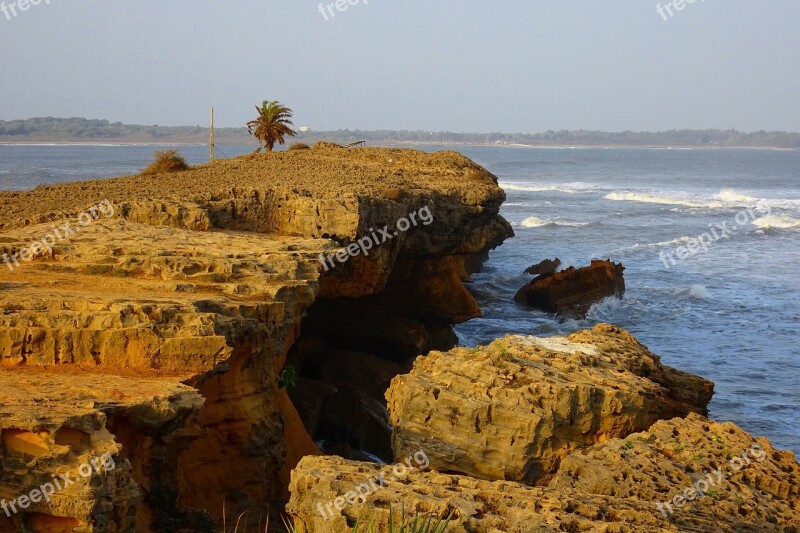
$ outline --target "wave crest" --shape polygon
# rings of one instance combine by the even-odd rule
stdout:
[[[548,220],[533,216],[527,218],[520,223],[520,226],[525,228],[548,227],[564,226],[569,227],[583,227],[592,224],[591,222],[581,222],[558,220]]]
[[[645,193],[625,192],[614,192],[606,195],[605,199],[617,201],[626,201],[667,205],[677,205],[695,208],[711,208],[722,207],[721,202],[698,202],[666,196],[662,196]]]
[[[752,224],[761,229],[791,229],[800,228],[800,219],[785,215],[770,215],[755,219]]]

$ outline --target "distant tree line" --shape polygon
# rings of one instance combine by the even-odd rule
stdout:
[[[800,148],[800,133],[772,132],[763,131],[748,133],[735,130],[672,130],[661,132],[636,132],[632,131],[612,132],[577,130],[550,131],[534,134],[512,133],[471,133],[381,130],[377,131],[342,130],[328,134],[343,138],[362,139],[370,141],[378,141],[440,143],[492,144],[556,145],[605,146],[703,146]]]
[[[21,120],[0,121],[0,136],[48,138],[55,140],[90,139],[121,139],[134,137],[144,137],[168,140],[172,137],[181,137],[208,134],[208,128],[197,126],[184,126],[170,127],[154,125],[150,126],[123,124],[119,122],[112,123],[107,120],[76,118],[62,118],[44,117]],[[232,134],[247,136],[247,128],[216,128],[215,133],[219,135]]]
[[[512,133],[472,133],[378,130],[377,131],[346,130],[334,131],[313,131],[298,133],[298,140],[326,140],[336,142],[363,140],[374,143],[480,144],[485,145],[496,144],[606,146],[678,146],[800,148],[800,133],[774,132],[761,131],[749,133],[733,130],[672,130],[661,132],[611,132],[576,130],[548,131],[534,134]],[[22,120],[0,121],[0,138],[23,140],[27,138],[65,141],[87,139],[123,140],[130,139],[170,142],[179,139],[192,139],[200,142],[208,136],[208,128],[199,126],[158,126],[132,125],[80,118],[60,118],[47,117]],[[215,133],[219,141],[252,142],[246,127],[238,128],[216,128]]]

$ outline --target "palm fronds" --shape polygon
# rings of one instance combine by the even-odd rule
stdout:
[[[258,118],[247,123],[248,131],[259,140],[267,151],[272,151],[276,143],[281,145],[285,144],[285,136],[295,136],[296,132],[293,128],[294,124],[291,120],[294,111],[277,101],[265,101],[260,106],[255,106],[258,113]]]

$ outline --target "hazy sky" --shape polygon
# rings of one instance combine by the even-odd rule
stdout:
[[[165,125],[206,124],[209,106],[216,105],[218,126],[241,126],[254,115],[254,105],[266,98],[279,100],[295,109],[296,124],[322,130],[342,128],[530,132],[552,129],[653,130],[696,128],[800,130],[800,2],[796,0],[697,0],[665,21],[651,0],[367,0],[358,0],[326,21],[313,0],[50,0],[8,18],[0,12],[0,120],[38,116],[80,116],[132,123]]]

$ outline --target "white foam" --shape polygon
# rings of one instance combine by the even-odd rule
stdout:
[[[685,298],[701,300],[709,300],[713,298],[713,297],[705,285],[699,284],[694,284],[685,289],[681,290],[679,294]]]
[[[800,228],[800,219],[785,215],[771,215],[759,218],[753,221],[753,224],[760,229],[789,229]]]
[[[555,224],[552,221],[546,220],[536,217],[529,217],[522,221],[520,225],[523,227],[528,228],[542,227]]]
[[[605,198],[609,200],[620,201],[625,201],[657,204],[666,205],[677,205],[695,208],[718,208],[724,205],[719,202],[698,202],[680,198],[674,197],[656,195],[644,193],[628,192],[614,192],[606,195]]]
[[[726,202],[735,203],[752,204],[758,202],[758,199],[738,192],[732,189],[724,189],[715,197],[718,199]]]
[[[532,228],[550,226],[582,227],[590,225],[592,222],[586,222],[566,221],[557,219],[555,220],[546,220],[535,216],[533,217],[529,217],[522,221],[519,225],[525,228]]]
[[[592,184],[581,182],[576,182],[565,184],[528,184],[500,182],[500,186],[505,190],[532,192],[559,192],[567,194],[573,194],[595,190],[598,188]]]

